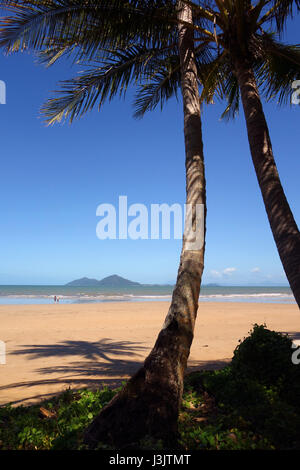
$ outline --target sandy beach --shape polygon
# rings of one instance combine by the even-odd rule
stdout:
[[[168,307],[168,302],[110,302],[112,303],[53,305],[0,305],[1,330],[0,339],[6,343],[6,364],[0,364],[1,377],[0,394],[0,404],[29,404],[68,388],[98,387],[105,384],[111,386],[119,384],[137,370],[151,349],[164,320]],[[299,310],[296,305],[277,304],[200,302],[194,338],[187,370],[221,367],[229,361],[239,340],[244,338],[255,323],[266,323],[268,328],[287,333],[294,339],[300,339],[300,319]]]

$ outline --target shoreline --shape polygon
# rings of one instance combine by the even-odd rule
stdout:
[[[117,386],[130,377],[141,365],[153,346],[167,313],[168,305],[165,301],[122,302],[116,302],[48,305],[0,305],[1,330],[0,339],[6,343],[6,364],[0,364],[2,379],[0,389],[0,405],[9,403],[18,404],[30,404],[48,396],[59,393],[67,388],[94,388],[102,385]],[[188,364],[188,371],[222,367],[230,361],[238,341],[247,336],[254,323],[266,324],[268,328],[287,333],[294,339],[300,339],[300,319],[299,310],[296,304],[217,302],[200,302],[194,337]]]
[[[172,297],[173,287],[170,285],[141,285],[137,287],[94,287],[88,286],[84,287],[64,286],[28,286],[15,286],[0,286],[0,305],[37,305],[54,304],[54,299],[58,297],[61,303],[68,304],[100,303],[113,302],[170,302]],[[287,304],[295,304],[295,300],[290,287],[284,286],[214,286],[202,285],[199,297],[199,303],[208,302],[278,303]]]
[[[273,295],[266,295],[256,294],[252,296],[246,296],[237,294],[229,296],[217,295],[209,297],[207,296],[200,296],[198,300],[199,304],[206,303],[216,303],[267,304],[292,305],[297,305],[295,300],[288,298]],[[82,305],[87,304],[91,305],[95,304],[116,303],[130,303],[157,302],[171,302],[172,296],[168,294],[168,296],[133,296],[129,298],[117,298],[113,296],[110,300],[109,296],[103,299],[94,300],[82,298],[75,299],[70,299],[60,296],[58,304],[63,305]],[[37,305],[41,306],[46,305],[55,305],[53,298],[49,298],[48,296],[35,298],[34,296],[28,296],[28,298],[13,296],[7,302],[7,298],[0,297],[0,306],[16,306]]]

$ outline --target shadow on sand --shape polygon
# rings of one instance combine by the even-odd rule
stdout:
[[[34,387],[45,387],[45,393],[48,386],[58,385],[56,390],[60,391],[69,387],[73,389],[88,388],[95,389],[103,386],[116,387],[133,375],[143,363],[144,359],[150,351],[150,347],[145,347],[143,343],[128,341],[113,341],[107,337],[96,342],[80,341],[72,341],[68,340],[53,344],[43,344],[23,345],[20,349],[10,352],[11,356],[23,355],[30,360],[53,357],[62,358],[70,357],[67,363],[53,365],[35,369],[39,379],[28,381],[22,381],[0,386],[0,391],[21,388],[32,388],[32,396],[9,402],[13,404],[31,402],[52,396],[56,393],[34,394]],[[229,363],[227,359],[219,361],[198,361],[190,359],[187,372],[202,369],[211,369],[220,368]]]
[[[135,373],[142,364],[150,349],[139,342],[125,341],[113,341],[107,337],[96,342],[80,341],[73,341],[67,340],[63,342],[52,344],[24,345],[19,349],[10,352],[10,355],[26,355],[29,360],[51,357],[61,358],[69,356],[69,363],[45,367],[34,369],[39,376],[37,380],[17,382],[0,386],[0,391],[21,388],[33,388],[39,386],[48,386],[57,385],[57,392],[39,394],[9,402],[13,404],[24,403],[44,399],[51,396],[60,391],[69,387],[73,389],[88,388],[94,389],[104,386],[117,387]],[[207,361],[195,360],[191,358],[188,363],[187,373],[203,369],[219,369],[225,366],[230,362],[231,358],[226,358],[219,360],[211,360]],[[292,340],[300,340],[300,332],[283,332],[290,336]]]
[[[23,345],[21,348],[10,352],[10,356],[24,355],[29,360],[34,360],[53,357],[62,358],[69,358],[68,362],[61,365],[60,361],[56,364],[52,366],[35,369],[35,371],[39,376],[38,380],[26,381],[22,381],[0,386],[0,391],[19,388],[33,388],[37,386],[42,386],[57,385],[58,390],[70,387],[73,389],[86,388],[98,388],[106,385],[112,387],[117,387],[140,367],[149,348],[142,345],[142,343],[127,341],[113,341],[108,338],[104,338],[96,342],[80,341],[68,341],[52,344]],[[9,402],[12,404],[46,398],[55,393],[45,393]]]

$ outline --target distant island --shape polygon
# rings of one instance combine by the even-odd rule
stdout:
[[[109,288],[114,287],[137,287],[143,285],[139,283],[131,281],[115,274],[110,276],[106,277],[101,280],[98,280],[85,277],[72,281],[64,285],[67,286],[80,287],[105,287]]]
[[[138,287],[142,286],[143,287],[156,287],[169,286],[173,287],[173,284],[144,284],[137,282],[132,281],[115,274],[104,278],[101,280],[85,277],[69,282],[64,286],[83,287],[104,287],[109,288]],[[217,284],[211,284],[203,284],[203,287],[221,287]]]
[[[202,287],[221,287],[221,285],[219,284],[213,283],[209,283],[207,284],[203,284]]]

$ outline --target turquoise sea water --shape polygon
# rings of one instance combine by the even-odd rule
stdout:
[[[170,301],[172,292],[173,286],[142,286],[126,288],[112,288],[108,289],[92,287],[50,286],[0,286],[0,304],[47,304],[54,303],[54,296],[58,296],[60,303],[88,303],[118,301]],[[295,303],[290,287],[266,287],[228,286],[224,287],[206,286],[202,286],[199,301],[242,302],[285,303]]]

